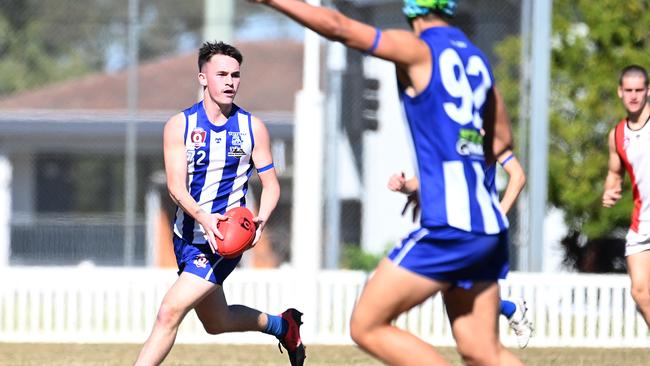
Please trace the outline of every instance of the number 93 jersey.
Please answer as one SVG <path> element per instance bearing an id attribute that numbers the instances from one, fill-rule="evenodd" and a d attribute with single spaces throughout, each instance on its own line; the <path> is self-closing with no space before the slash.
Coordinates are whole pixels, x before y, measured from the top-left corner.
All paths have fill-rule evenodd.
<path id="1" fill-rule="evenodd" d="M 225 124 L 218 126 L 210 122 L 205 112 L 203 102 L 199 102 L 184 111 L 186 125 L 184 137 L 187 159 L 187 185 L 189 193 L 205 212 L 224 214 L 231 207 L 245 206 L 245 198 L 248 187 L 248 180 L 252 173 L 253 165 L 251 159 L 254 143 L 250 114 L 234 104 L 230 115 Z M 174 224 L 174 231 L 176 235 L 191 243 L 204 244 L 206 240 L 200 224 L 178 207 Z"/>
<path id="2" fill-rule="evenodd" d="M 506 217 L 501 212 L 496 191 L 485 179 L 486 166 L 482 137 L 483 117 L 489 93 L 493 85 L 493 74 L 485 56 L 459 29 L 452 27 L 432 27 L 422 32 L 420 37 L 430 48 L 433 63 L 431 79 L 427 87 L 418 95 L 410 97 L 401 86 L 400 95 L 405 111 L 414 147 L 420 184 L 421 214 L 421 226 L 426 227 L 452 227 L 468 232 L 488 234 L 496 234 L 506 229 L 508 225 Z"/>

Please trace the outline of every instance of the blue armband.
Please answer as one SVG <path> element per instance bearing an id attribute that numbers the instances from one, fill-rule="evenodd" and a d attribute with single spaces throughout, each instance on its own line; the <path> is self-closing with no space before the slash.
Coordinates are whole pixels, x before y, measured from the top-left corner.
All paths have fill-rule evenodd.
<path id="1" fill-rule="evenodd" d="M 378 47 L 381 37 L 381 30 L 378 28 L 376 28 L 376 31 L 375 38 L 374 38 L 372 46 L 367 50 L 366 50 L 365 54 L 373 54 L 373 53 L 376 49 Z"/>
<path id="2" fill-rule="evenodd" d="M 504 158 L 504 161 L 499 164 L 502 166 L 502 167 L 506 165 L 506 163 L 508 163 L 513 157 L 514 159 L 514 154 L 510 154 L 505 160 Z"/>
<path id="3" fill-rule="evenodd" d="M 267 165 L 258 169 L 257 170 L 258 173 L 261 173 L 273 168 L 275 168 L 274 167 L 273 163 L 271 163 Z"/>

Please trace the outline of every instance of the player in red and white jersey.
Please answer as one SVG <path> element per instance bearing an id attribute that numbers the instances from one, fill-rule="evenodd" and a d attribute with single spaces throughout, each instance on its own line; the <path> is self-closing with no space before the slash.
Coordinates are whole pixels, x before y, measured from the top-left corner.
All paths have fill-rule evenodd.
<path id="1" fill-rule="evenodd" d="M 628 116 L 622 120 L 609 132 L 609 157 L 608 172 L 604 187 L 602 203 L 606 207 L 612 207 L 621 197 L 622 182 L 625 172 L 629 174 L 633 191 L 634 206 L 631 225 L 626 238 L 626 248 L 625 252 L 629 274 L 631 278 L 631 294 L 647 324 L 650 325 L 650 138 L 650 126 L 647 122 L 650 118 L 650 106 L 647 101 L 650 91 L 647 71 L 643 67 L 631 64 L 622 70 L 619 80 L 618 94 L 622 101 Z"/>

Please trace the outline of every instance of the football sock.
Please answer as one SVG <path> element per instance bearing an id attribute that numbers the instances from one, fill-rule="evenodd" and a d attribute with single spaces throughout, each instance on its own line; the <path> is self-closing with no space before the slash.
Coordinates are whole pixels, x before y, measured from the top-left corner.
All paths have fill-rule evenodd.
<path id="1" fill-rule="evenodd" d="M 508 318 L 511 318 L 513 314 L 514 314 L 516 310 L 516 306 L 513 302 L 506 300 L 500 300 L 500 313 Z"/>
<path id="2" fill-rule="evenodd" d="M 288 325 L 287 321 L 280 316 L 276 315 L 267 314 L 267 319 L 268 319 L 266 328 L 263 332 L 267 334 L 270 334 L 280 338 L 285 335 L 288 329 Z"/>

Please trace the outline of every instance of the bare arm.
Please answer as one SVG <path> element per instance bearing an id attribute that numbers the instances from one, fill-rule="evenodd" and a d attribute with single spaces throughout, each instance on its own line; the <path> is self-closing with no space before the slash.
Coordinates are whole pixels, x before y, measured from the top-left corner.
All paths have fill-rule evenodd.
<path id="1" fill-rule="evenodd" d="M 518 160 L 513 154 L 511 150 L 507 150 L 497 158 L 508 175 L 508 182 L 500 203 L 501 208 L 503 213 L 506 214 L 510 211 L 516 200 L 526 184 L 526 175 L 521 165 Z"/>
<path id="2" fill-rule="evenodd" d="M 278 203 L 280 195 L 280 188 L 275 169 L 272 168 L 258 173 L 262 186 L 262 190 L 259 207 L 258 214 L 254 219 L 258 227 L 258 238 L 268 219 Z M 273 161 L 270 144 L 270 139 L 268 131 L 263 122 L 256 117 L 252 117 L 252 123 L 255 142 L 255 146 L 252 153 L 252 157 L 255 167 L 258 169 L 266 167 L 273 163 Z"/>
<path id="3" fill-rule="evenodd" d="M 164 160 L 168 191 L 171 198 L 181 209 L 200 223 L 204 230 L 208 241 L 214 251 L 216 251 L 216 247 L 215 235 L 221 239 L 223 238 L 216 225 L 218 220 L 224 218 L 221 214 L 211 214 L 203 210 L 193 198 L 189 192 L 187 186 L 187 162 L 185 146 L 183 139 L 185 124 L 185 118 L 183 114 L 179 113 L 171 118 L 166 124 L 164 128 L 163 140 Z"/>
<path id="4" fill-rule="evenodd" d="M 605 207 L 612 207 L 621 197 L 623 179 L 625 171 L 621 160 L 616 150 L 615 137 L 615 128 L 610 131 L 608 138 L 609 154 L 608 169 L 608 173 L 605 180 L 603 196 L 602 197 L 602 205 Z"/>
<path id="5" fill-rule="evenodd" d="M 495 162 L 497 156 L 501 155 L 507 150 L 512 149 L 513 145 L 513 140 L 510 120 L 502 97 L 497 87 L 494 86 L 488 96 L 484 119 L 484 123 L 483 127 L 485 131 L 484 149 L 487 163 L 491 164 Z"/>

